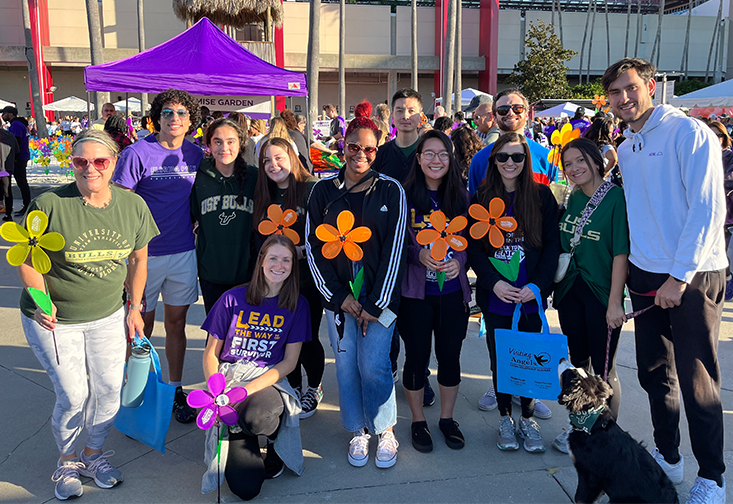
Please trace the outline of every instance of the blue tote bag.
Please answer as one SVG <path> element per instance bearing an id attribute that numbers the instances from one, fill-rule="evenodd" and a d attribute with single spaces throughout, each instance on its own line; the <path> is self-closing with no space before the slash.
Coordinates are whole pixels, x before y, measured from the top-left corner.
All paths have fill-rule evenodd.
<path id="1" fill-rule="evenodd" d="M 114 424 L 117 429 L 124 434 L 143 443 L 148 446 L 165 454 L 165 440 L 169 427 L 176 388 L 164 382 L 161 375 L 160 360 L 157 352 L 147 338 L 143 336 L 142 341 L 150 345 L 154 370 L 150 370 L 144 393 L 143 403 L 138 408 L 129 408 L 121 406 Z"/>
<path id="2" fill-rule="evenodd" d="M 495 329 L 497 379 L 496 384 L 498 392 L 537 399 L 556 400 L 561 390 L 558 373 L 558 363 L 563 358 L 568 358 L 567 337 L 561 334 L 550 333 L 548 323 L 542 305 L 539 288 L 533 284 L 528 285 L 534 294 L 539 307 L 539 314 L 542 321 L 542 333 L 523 332 L 518 330 L 518 324 L 521 313 L 521 303 L 517 304 L 514 311 L 511 329 Z"/>

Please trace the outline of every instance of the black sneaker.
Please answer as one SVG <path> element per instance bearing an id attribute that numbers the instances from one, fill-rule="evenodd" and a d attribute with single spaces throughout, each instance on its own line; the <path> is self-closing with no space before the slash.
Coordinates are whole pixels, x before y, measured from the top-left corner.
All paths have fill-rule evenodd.
<path id="1" fill-rule="evenodd" d="M 412 444 L 415 449 L 420 452 L 425 453 L 431 452 L 433 449 L 433 445 L 431 435 L 427 426 L 427 421 L 422 421 L 420 422 L 414 422 L 411 424 L 412 440 Z"/>
<path id="2" fill-rule="evenodd" d="M 266 455 L 264 460 L 265 472 L 265 479 L 275 479 L 283 473 L 284 469 L 284 463 L 277 454 L 274 448 L 274 444 L 268 442 L 266 449 Z"/>
<path id="3" fill-rule="evenodd" d="M 441 419 L 439 422 L 439 427 L 445 438 L 445 441 L 448 447 L 456 450 L 464 448 L 465 444 L 464 436 L 458 427 L 459 424 L 452 419 Z"/>
<path id="4" fill-rule="evenodd" d="M 436 395 L 434 391 L 431 386 L 429 379 L 428 380 L 426 376 L 424 388 L 423 406 L 425 407 L 432 406 L 435 402 Z"/>
<path id="5" fill-rule="evenodd" d="M 12 216 L 10 214 L 6 214 L 3 218 L 2 221 L 7 222 L 12 222 L 13 220 Z"/>
<path id="6" fill-rule="evenodd" d="M 175 394 L 173 406 L 173 413 L 176 420 L 180 423 L 190 423 L 194 421 L 196 416 L 196 410 L 188 405 L 186 400 L 187 394 L 183 391 L 182 387 L 178 387 Z"/>

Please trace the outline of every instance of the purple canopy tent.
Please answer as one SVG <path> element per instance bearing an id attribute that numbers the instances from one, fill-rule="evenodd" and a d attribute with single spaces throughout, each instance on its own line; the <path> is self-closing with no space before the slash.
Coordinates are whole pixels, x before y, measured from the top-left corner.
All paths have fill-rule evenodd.
<path id="1" fill-rule="evenodd" d="M 85 84 L 88 91 L 112 91 L 132 93 L 160 93 L 170 88 L 181 89 L 195 95 L 270 96 L 307 96 L 306 74 L 280 68 L 262 60 L 248 51 L 205 17 L 186 31 L 162 44 L 131 57 L 95 66 L 87 66 L 84 71 Z"/>

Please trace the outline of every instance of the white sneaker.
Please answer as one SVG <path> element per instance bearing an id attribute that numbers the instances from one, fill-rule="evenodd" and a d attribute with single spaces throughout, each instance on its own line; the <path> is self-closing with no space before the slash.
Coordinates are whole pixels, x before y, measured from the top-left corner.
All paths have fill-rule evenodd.
<path id="1" fill-rule="evenodd" d="M 350 442 L 348 454 L 348 460 L 351 465 L 355 467 L 362 467 L 367 464 L 369 456 L 369 445 L 370 435 L 365 433 L 363 430 L 354 433 L 354 436 Z"/>
<path id="2" fill-rule="evenodd" d="M 79 470 L 85 465 L 76 458 L 69 460 L 63 462 L 59 461 L 56 470 L 51 477 L 52 481 L 56 483 L 55 488 L 55 495 L 58 500 L 66 500 L 70 498 L 79 497 L 83 494 L 83 487 L 79 477 Z"/>
<path id="3" fill-rule="evenodd" d="M 395 465 L 397 458 L 397 449 L 399 445 L 392 431 L 386 431 L 379 436 L 379 441 L 375 463 L 378 468 L 389 468 Z"/>
<path id="4" fill-rule="evenodd" d="M 689 497 L 686 504 L 725 504 L 726 500 L 726 489 L 725 480 L 723 480 L 723 486 L 719 487 L 715 481 L 707 479 L 701 477 L 697 477 L 693 486 L 690 491 Z"/>
<path id="5" fill-rule="evenodd" d="M 680 460 L 675 464 L 669 464 L 664 458 L 656 447 L 650 452 L 655 461 L 659 464 L 670 479 L 675 485 L 682 483 L 684 475 L 684 459 L 682 455 L 680 455 Z"/>
<path id="6" fill-rule="evenodd" d="M 478 408 L 483 411 L 490 411 L 496 409 L 498 405 L 496 398 L 495 391 L 493 385 L 491 385 L 487 392 L 479 399 L 478 404 Z"/>

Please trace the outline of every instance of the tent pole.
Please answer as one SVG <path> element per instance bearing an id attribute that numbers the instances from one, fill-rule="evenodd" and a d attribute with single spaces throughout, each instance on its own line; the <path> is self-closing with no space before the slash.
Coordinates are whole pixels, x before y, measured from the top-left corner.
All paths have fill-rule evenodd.
<path id="1" fill-rule="evenodd" d="M 129 110 L 129 93 L 126 92 L 125 95 L 125 117 L 126 121 L 128 119 L 130 115 Z"/>
<path id="2" fill-rule="evenodd" d="M 91 118 L 90 111 L 90 94 L 88 90 L 87 92 L 87 129 L 91 128 L 90 127 Z"/>

